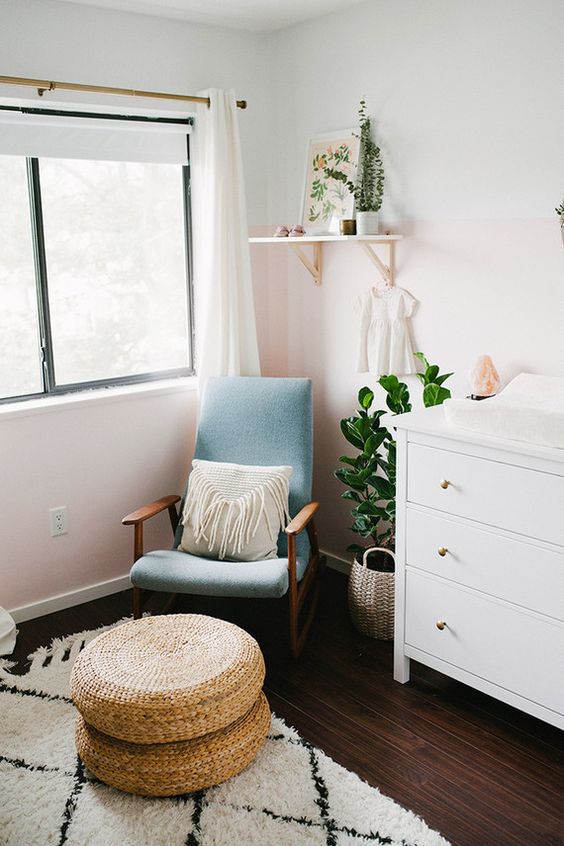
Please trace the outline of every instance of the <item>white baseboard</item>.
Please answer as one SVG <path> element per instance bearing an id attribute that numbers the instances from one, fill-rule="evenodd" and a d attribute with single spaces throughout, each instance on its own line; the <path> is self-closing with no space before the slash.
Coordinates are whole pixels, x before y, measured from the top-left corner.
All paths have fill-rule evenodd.
<path id="1" fill-rule="evenodd" d="M 16 623 L 22 622 L 39 617 L 102 597 L 110 595 L 131 588 L 129 574 L 59 595 L 34 603 L 9 610 Z"/>

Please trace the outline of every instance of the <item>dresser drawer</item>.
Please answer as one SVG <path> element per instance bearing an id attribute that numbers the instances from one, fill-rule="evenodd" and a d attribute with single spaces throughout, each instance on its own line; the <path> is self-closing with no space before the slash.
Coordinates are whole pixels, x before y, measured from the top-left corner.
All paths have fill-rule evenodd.
<path id="1" fill-rule="evenodd" d="M 564 477 L 548 473 L 417 444 L 408 444 L 408 501 L 552 543 L 564 545 Z"/>
<path id="2" fill-rule="evenodd" d="M 440 515 L 407 508 L 406 564 L 484 592 L 564 621 L 564 553 L 506 536 Z"/>
<path id="3" fill-rule="evenodd" d="M 406 644 L 564 715 L 564 627 L 561 623 L 537 616 L 457 587 L 434 577 L 411 571 L 406 572 Z M 447 626 L 441 631 L 436 625 L 436 621 L 445 621 Z"/>

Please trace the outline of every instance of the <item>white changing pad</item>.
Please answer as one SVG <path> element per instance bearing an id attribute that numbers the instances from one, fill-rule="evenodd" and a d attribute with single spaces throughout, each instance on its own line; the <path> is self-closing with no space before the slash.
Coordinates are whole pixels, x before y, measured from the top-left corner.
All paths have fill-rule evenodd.
<path id="1" fill-rule="evenodd" d="M 551 447 L 564 448 L 564 377 L 553 377 L 522 373 L 511 381 L 501 393 L 493 397 L 479 401 L 464 399 L 447 399 L 444 404 L 445 418 L 448 424 L 477 432 Z"/>

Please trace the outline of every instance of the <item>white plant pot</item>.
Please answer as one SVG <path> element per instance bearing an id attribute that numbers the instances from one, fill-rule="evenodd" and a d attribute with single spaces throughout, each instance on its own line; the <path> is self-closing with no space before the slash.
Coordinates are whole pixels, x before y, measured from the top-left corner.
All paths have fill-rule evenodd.
<path id="1" fill-rule="evenodd" d="M 357 235 L 377 235 L 379 230 L 379 213 L 371 211 L 356 211 Z"/>

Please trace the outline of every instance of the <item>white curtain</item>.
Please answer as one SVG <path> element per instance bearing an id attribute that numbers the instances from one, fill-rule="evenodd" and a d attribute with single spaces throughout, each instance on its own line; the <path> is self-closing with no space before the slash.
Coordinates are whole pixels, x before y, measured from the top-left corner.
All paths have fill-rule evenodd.
<path id="1" fill-rule="evenodd" d="M 211 89 L 199 94 L 210 97 L 210 107 L 198 105 L 196 124 L 192 137 L 193 223 L 194 247 L 194 279 L 196 322 L 196 370 L 201 377 L 229 375 L 260 375 L 260 368 L 253 298 L 244 185 L 235 92 Z"/>

